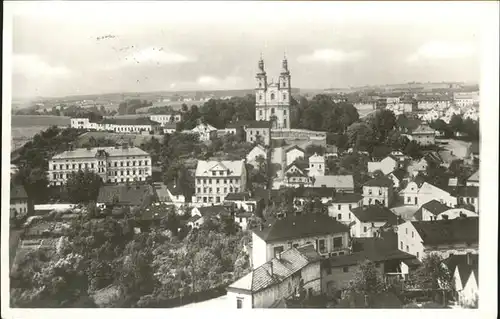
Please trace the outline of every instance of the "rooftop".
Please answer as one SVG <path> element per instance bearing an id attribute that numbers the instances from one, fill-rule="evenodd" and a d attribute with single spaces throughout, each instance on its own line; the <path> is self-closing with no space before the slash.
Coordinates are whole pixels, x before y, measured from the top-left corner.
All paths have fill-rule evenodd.
<path id="1" fill-rule="evenodd" d="M 415 261 L 416 257 L 415 256 L 399 250 L 397 249 L 392 249 L 390 250 L 367 250 L 345 255 L 335 256 L 330 257 L 324 261 L 325 265 L 331 267 L 342 267 L 347 266 L 356 265 L 366 260 L 374 262 L 378 262 L 394 260 L 411 260 Z"/>
<path id="2" fill-rule="evenodd" d="M 326 215 L 318 214 L 306 214 L 304 215 L 288 216 L 284 218 L 275 220 L 274 222 L 268 223 L 262 229 L 258 228 L 253 229 L 253 232 L 258 236 L 267 242 L 284 240 L 322 235 L 348 232 L 349 228 L 345 225 Z"/>
<path id="3" fill-rule="evenodd" d="M 231 176 L 236 176 L 238 177 L 242 175 L 244 166 L 245 165 L 243 160 L 235 161 L 203 161 L 199 160 L 196 169 L 196 176 L 208 176 L 206 177 L 218 176 L 212 174 L 212 171 L 225 171 Z"/>
<path id="4" fill-rule="evenodd" d="M 368 206 L 362 206 L 352 209 L 351 212 L 362 222 L 370 222 L 383 221 L 388 223 L 392 225 L 397 225 L 397 221 L 398 219 L 396 215 L 388 208 L 384 206 L 380 205 L 372 205 Z"/>
<path id="5" fill-rule="evenodd" d="M 435 134 L 435 130 L 430 127 L 427 125 L 421 125 L 416 128 L 416 129 L 412 131 L 412 135 L 417 134 Z"/>
<path id="6" fill-rule="evenodd" d="M 274 258 L 252 271 L 252 272 L 241 278 L 229 286 L 228 289 L 237 289 L 249 291 L 255 293 L 263 290 L 273 285 L 280 283 L 312 262 L 319 261 L 320 257 L 318 253 L 314 249 L 313 245 L 310 244 L 305 246 L 296 248 L 291 248 L 281 253 L 280 258 Z"/>
<path id="7" fill-rule="evenodd" d="M 249 192 L 240 192 L 238 193 L 230 193 L 226 196 L 225 200 L 230 201 L 247 201 L 252 199 L 252 198 Z"/>
<path id="8" fill-rule="evenodd" d="M 441 213 L 450 209 L 452 208 L 436 200 L 432 200 L 422 205 L 421 208 L 424 208 L 430 212 L 435 215 L 437 215 Z"/>
<path id="9" fill-rule="evenodd" d="M 340 189 L 354 189 L 354 181 L 352 175 L 326 175 L 324 176 L 315 176 L 313 180 L 313 187 L 326 187 Z"/>
<path id="10" fill-rule="evenodd" d="M 28 197 L 28 196 L 24 187 L 25 186 L 19 185 L 15 185 L 10 188 L 10 199 L 27 199 Z"/>
<path id="11" fill-rule="evenodd" d="M 271 128 L 271 122 L 267 121 L 240 121 L 232 123 L 231 123 L 227 125 L 227 128 L 238 128 L 242 127 L 249 128 Z"/>
<path id="12" fill-rule="evenodd" d="M 362 200 L 363 196 L 360 194 L 352 193 L 336 192 L 332 199 L 331 203 L 356 203 Z"/>
<path id="13" fill-rule="evenodd" d="M 97 201 L 99 203 L 113 204 L 114 199 L 116 199 L 118 204 L 121 205 L 140 206 L 146 203 L 148 199 L 148 194 L 153 196 L 156 194 L 153 188 L 149 185 L 104 185 L 99 189 L 99 193 Z"/>
<path id="14" fill-rule="evenodd" d="M 105 118 L 99 123 L 104 124 L 125 125 L 159 125 L 161 124 L 155 121 L 154 121 L 147 117 L 143 117 L 139 118 Z"/>
<path id="15" fill-rule="evenodd" d="M 472 174 L 468 179 L 467 181 L 472 181 L 470 182 L 474 181 L 479 182 L 479 170 L 478 170 Z"/>
<path id="16" fill-rule="evenodd" d="M 210 206 L 200 207 L 198 209 L 200 213 L 203 217 L 214 217 L 220 214 L 221 214 L 225 215 L 230 213 L 228 207 L 221 205 L 216 205 L 218 206 L 213 205 L 215 206 Z"/>
<path id="17" fill-rule="evenodd" d="M 363 185 L 365 186 L 369 186 L 388 187 L 392 187 L 393 185 L 393 181 L 389 179 L 389 178 L 385 176 L 380 176 L 382 177 L 375 178 L 368 181 Z"/>
<path id="18" fill-rule="evenodd" d="M 56 155 L 51 158 L 54 159 L 61 159 L 92 158 L 96 157 L 101 150 L 105 152 L 107 157 L 122 156 L 149 156 L 149 154 L 139 148 L 135 147 L 129 147 L 125 148 L 121 147 L 96 147 L 91 149 L 83 148 L 78 148 L 74 150 L 70 151 L 66 151 Z"/>
<path id="19" fill-rule="evenodd" d="M 424 221 L 415 221 L 411 222 L 421 237 L 425 245 L 431 245 L 450 244 L 461 243 L 476 244 L 478 243 L 479 223 L 479 218 L 475 217 L 469 217 L 465 218 L 458 218 L 450 220 Z"/>

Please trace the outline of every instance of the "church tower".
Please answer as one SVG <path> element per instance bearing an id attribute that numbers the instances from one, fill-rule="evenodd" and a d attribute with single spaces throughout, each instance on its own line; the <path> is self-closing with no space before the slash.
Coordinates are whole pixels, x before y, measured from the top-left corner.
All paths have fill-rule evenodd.
<path id="1" fill-rule="evenodd" d="M 291 78 L 287 60 L 285 56 L 282 62 L 282 68 L 277 83 L 272 82 L 267 84 L 267 76 L 264 67 L 264 62 L 262 58 L 259 61 L 258 66 L 259 70 L 256 76 L 256 120 L 261 121 L 271 121 L 273 129 L 290 129 L 290 110 L 291 88 Z"/>

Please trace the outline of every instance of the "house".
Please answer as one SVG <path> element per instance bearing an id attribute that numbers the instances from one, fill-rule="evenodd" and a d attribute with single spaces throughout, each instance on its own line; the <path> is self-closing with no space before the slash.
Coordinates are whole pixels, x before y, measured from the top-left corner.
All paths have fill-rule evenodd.
<path id="1" fill-rule="evenodd" d="M 246 212 L 254 213 L 257 209 L 259 205 L 262 205 L 262 200 L 251 196 L 250 192 L 242 192 L 238 193 L 232 193 L 228 194 L 224 200 L 224 204 L 233 204 L 236 209 L 242 210 Z"/>
<path id="2" fill-rule="evenodd" d="M 187 221 L 187 225 L 192 229 L 198 228 L 204 223 L 204 219 L 203 216 L 199 215 L 192 215 Z"/>
<path id="3" fill-rule="evenodd" d="M 478 170 L 470 176 L 467 180 L 466 182 L 466 186 L 474 186 L 479 187 L 479 170 Z"/>
<path id="4" fill-rule="evenodd" d="M 346 253 L 348 248 L 348 239 L 349 231 L 348 227 L 332 218 L 328 216 L 319 214 L 307 214 L 303 215 L 288 216 L 271 222 L 267 222 L 252 230 L 252 260 L 254 269 L 275 257 L 286 249 L 312 243 L 315 249 L 320 255 L 327 256 L 330 254 Z"/>
<path id="5" fill-rule="evenodd" d="M 457 198 L 448 191 L 435 186 L 427 182 L 423 182 L 420 186 L 415 182 L 410 182 L 402 192 L 400 193 L 403 198 L 405 205 L 422 205 L 433 200 L 437 200 L 437 201 L 450 207 L 455 207 L 458 203 Z"/>
<path id="6" fill-rule="evenodd" d="M 304 158 L 305 154 L 305 152 L 303 149 L 296 145 L 294 145 L 286 150 L 285 153 L 286 161 L 286 165 L 288 166 L 293 163 L 296 159 L 300 158 Z"/>
<path id="7" fill-rule="evenodd" d="M 349 193 L 337 192 L 333 194 L 332 198 L 329 202 L 328 211 L 329 216 L 334 218 L 338 221 L 345 224 L 350 224 L 352 220 L 352 214 L 351 216 L 352 209 L 362 206 L 363 198 L 362 194 Z"/>
<path id="8" fill-rule="evenodd" d="M 227 206 L 221 205 L 213 206 L 208 206 L 196 207 L 192 208 L 191 213 L 191 217 L 187 220 L 187 225 L 193 228 L 198 228 L 208 220 L 220 220 L 223 218 L 231 218 L 233 213 L 232 209 Z"/>
<path id="9" fill-rule="evenodd" d="M 265 148 L 262 145 L 258 144 L 247 154 L 246 159 L 247 163 L 251 165 L 255 168 L 258 168 L 259 164 L 260 163 L 256 160 L 260 157 L 262 157 L 265 161 L 267 158 L 267 152 Z"/>
<path id="10" fill-rule="evenodd" d="M 315 187 L 317 188 L 311 187 L 300 187 L 296 189 L 294 199 L 294 204 L 299 207 L 303 206 L 306 201 L 318 199 L 324 204 L 326 204 L 331 200 L 335 194 L 335 189 L 331 188 L 323 187 Z"/>
<path id="11" fill-rule="evenodd" d="M 417 99 L 417 108 L 420 110 L 440 110 L 448 108 L 451 104 L 451 99 L 445 96 L 418 96 Z"/>
<path id="12" fill-rule="evenodd" d="M 429 164 L 428 159 L 425 158 L 425 157 L 417 161 L 412 161 L 409 166 L 408 164 L 407 170 L 410 175 L 415 177 L 418 173 L 422 172 L 425 173 Z"/>
<path id="13" fill-rule="evenodd" d="M 480 97 L 479 99 L 480 96 L 478 91 L 474 92 L 454 92 L 453 96 L 454 104 L 462 108 L 471 106 L 475 104 L 479 103 Z"/>
<path id="14" fill-rule="evenodd" d="M 327 145 L 326 150 L 324 155 L 326 158 L 337 157 L 338 157 L 338 152 L 339 154 L 338 147 L 334 145 Z"/>
<path id="15" fill-rule="evenodd" d="M 441 117 L 441 118 L 445 123 L 449 124 L 451 120 L 451 119 L 454 115 L 458 115 L 460 116 L 462 112 L 459 106 L 451 106 L 445 111 L 444 116 Z"/>
<path id="16" fill-rule="evenodd" d="M 406 173 L 405 169 L 399 168 L 387 174 L 387 177 L 392 180 L 393 184 L 395 189 L 399 189 L 402 184 L 402 183 L 405 179 Z"/>
<path id="17" fill-rule="evenodd" d="M 320 187 L 335 188 L 338 192 L 342 192 L 354 193 L 354 181 L 352 175 L 326 175 L 324 176 L 315 176 L 311 178 L 311 187 Z"/>
<path id="18" fill-rule="evenodd" d="M 435 109 L 431 109 L 422 115 L 421 118 L 422 120 L 427 122 L 429 123 L 437 120 L 442 117 L 442 113 L 439 111 Z"/>
<path id="19" fill-rule="evenodd" d="M 227 289 L 227 297 L 229 305 L 238 309 L 267 308 L 273 308 L 284 299 L 293 297 L 299 295 L 304 295 L 313 296 L 321 293 L 321 282 L 320 257 L 313 245 L 310 244 L 298 247 L 291 247 L 255 268 L 251 272 L 230 285 Z"/>
<path id="20" fill-rule="evenodd" d="M 385 176 L 381 176 L 370 180 L 363 185 L 363 205 L 371 205 L 377 203 L 379 203 L 388 208 L 392 201 L 394 196 L 393 185 L 392 180 Z"/>
<path id="21" fill-rule="evenodd" d="M 454 204 L 459 206 L 466 205 L 472 207 L 476 213 L 479 211 L 479 186 L 459 186 L 449 189 L 450 195 L 454 200 Z"/>
<path id="22" fill-rule="evenodd" d="M 106 208 L 121 207 L 125 206 L 130 207 L 146 207 L 157 201 L 157 196 L 154 188 L 149 185 L 104 185 L 99 190 L 98 199 L 97 197 L 96 205 L 101 208 Z"/>
<path id="23" fill-rule="evenodd" d="M 392 172 L 397 168 L 399 163 L 397 159 L 391 156 L 387 156 L 382 160 L 378 162 L 368 162 L 368 171 L 369 173 L 373 173 L 376 171 L 382 171 L 383 174 L 386 175 Z"/>
<path id="24" fill-rule="evenodd" d="M 452 255 L 445 260 L 445 264 L 452 275 L 453 275 L 455 299 L 461 307 L 472 307 L 477 306 L 479 286 L 478 267 L 478 254 L 467 253 L 463 255 Z"/>
<path id="25" fill-rule="evenodd" d="M 431 221 L 408 221 L 398 226 L 398 233 L 399 249 L 416 256 L 419 260 L 429 253 L 437 253 L 446 258 L 451 254 L 478 253 L 479 218 L 473 217 L 468 218 L 459 218 L 448 220 L 447 219 Z"/>
<path id="26" fill-rule="evenodd" d="M 346 290 L 358 271 L 361 263 L 367 261 L 375 263 L 376 269 L 378 274 L 387 281 L 396 279 L 403 280 L 419 265 L 419 261 L 414 256 L 396 249 L 382 246 L 371 243 L 368 249 L 363 250 L 344 255 L 332 256 L 322 261 L 322 289 L 327 295 L 340 298 L 342 291 Z M 380 238 L 365 238 L 371 241 L 380 241 Z"/>
<path id="27" fill-rule="evenodd" d="M 267 146 L 271 144 L 271 122 L 267 121 L 248 121 L 243 124 L 244 132 L 245 130 L 246 141 L 250 143 L 259 142 L 257 143 L 262 143 Z"/>
<path id="28" fill-rule="evenodd" d="M 352 209 L 352 219 L 350 225 L 350 232 L 352 237 L 376 237 L 380 228 L 390 226 L 396 226 L 398 223 L 398 216 L 393 213 L 389 208 L 379 205 L 371 205 L 369 206 L 363 206 Z"/>
<path id="29" fill-rule="evenodd" d="M 204 205 L 221 204 L 228 194 L 243 192 L 246 190 L 246 186 L 247 174 L 244 160 L 236 161 L 205 161 L 201 160 L 197 162 L 195 174 L 195 195 L 192 202 Z"/>
<path id="30" fill-rule="evenodd" d="M 469 119 L 473 120 L 474 121 L 478 121 L 479 119 L 479 110 L 475 107 L 470 107 L 464 112 L 463 117 L 464 120 Z"/>
<path id="31" fill-rule="evenodd" d="M 305 186 L 309 186 L 311 183 L 311 177 L 308 176 L 307 171 L 307 163 L 296 161 L 286 167 L 284 171 L 285 177 L 286 182 L 287 186 L 294 187 Z"/>
<path id="32" fill-rule="evenodd" d="M 186 204 L 186 200 L 184 195 L 182 189 L 174 183 L 170 183 L 167 187 L 167 191 L 172 203 L 177 207 L 180 207 Z"/>
<path id="33" fill-rule="evenodd" d="M 253 213 L 244 211 L 239 211 L 235 213 L 234 218 L 235 222 L 240 226 L 242 230 L 247 230 L 249 225 L 250 220 L 253 215 Z"/>
<path id="34" fill-rule="evenodd" d="M 26 216 L 32 211 L 30 202 L 27 194 L 25 188 L 21 185 L 11 185 L 10 190 L 10 218 L 18 218 Z"/>
<path id="35" fill-rule="evenodd" d="M 436 131 L 427 125 L 422 124 L 418 127 L 411 133 L 412 139 L 421 145 L 425 146 L 430 145 L 434 145 L 435 141 Z"/>
<path id="36" fill-rule="evenodd" d="M 209 141 L 216 137 L 217 133 L 217 129 L 209 124 L 205 123 L 200 123 L 194 128 L 189 132 L 191 133 L 198 134 L 200 139 L 200 141 Z"/>
<path id="37" fill-rule="evenodd" d="M 437 217 L 442 213 L 450 209 L 451 208 L 437 200 L 434 199 L 424 204 L 414 213 L 414 218 L 419 221 L 428 221 L 437 220 Z"/>
<path id="38" fill-rule="evenodd" d="M 165 134 L 172 134 L 176 132 L 177 128 L 177 124 L 175 123 L 167 123 L 162 126 L 163 132 Z"/>
<path id="39" fill-rule="evenodd" d="M 326 167 L 325 166 L 325 157 L 321 156 L 316 153 L 315 154 L 309 157 L 309 172 L 308 170 L 309 176 L 324 176 L 325 174 Z"/>

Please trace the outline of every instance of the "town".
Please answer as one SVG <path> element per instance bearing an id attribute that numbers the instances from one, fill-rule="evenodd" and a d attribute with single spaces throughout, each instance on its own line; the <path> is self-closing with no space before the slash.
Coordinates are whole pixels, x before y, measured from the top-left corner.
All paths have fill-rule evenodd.
<path id="1" fill-rule="evenodd" d="M 170 100 L 136 117 L 113 116 L 96 108 L 72 107 L 74 113 L 67 127 L 50 126 L 11 154 L 10 226 L 11 306 L 25 307 L 177 307 L 213 299 L 221 300 L 223 308 L 361 308 L 478 307 L 479 133 L 479 88 L 458 83 L 411 84 L 346 92 L 331 89 L 308 97 L 293 89 L 292 73 L 285 55 L 280 64 L 280 72 L 274 79 L 268 75 L 262 56 L 256 64 L 255 87 L 252 95 L 206 99 L 201 105 L 188 106 L 187 99 L 178 111 L 169 107 Z M 126 114 L 129 100 L 120 104 Z"/>

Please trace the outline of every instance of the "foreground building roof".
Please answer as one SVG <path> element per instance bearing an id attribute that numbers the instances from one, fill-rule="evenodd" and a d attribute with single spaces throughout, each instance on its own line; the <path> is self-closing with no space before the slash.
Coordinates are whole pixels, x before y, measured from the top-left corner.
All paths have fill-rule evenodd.
<path id="1" fill-rule="evenodd" d="M 478 243 L 479 227 L 479 217 L 468 217 L 466 218 L 458 218 L 450 220 L 424 221 L 415 221 L 411 222 L 421 237 L 425 245 L 453 244 L 458 243 Z"/>
<path id="2" fill-rule="evenodd" d="M 100 151 L 104 151 L 108 157 L 116 157 L 145 156 L 149 156 L 149 154 L 141 149 L 137 147 L 97 147 L 93 148 L 78 148 L 70 151 L 66 151 L 56 155 L 51 158 L 54 159 L 67 159 L 88 158 L 92 158 L 97 156 Z"/>

